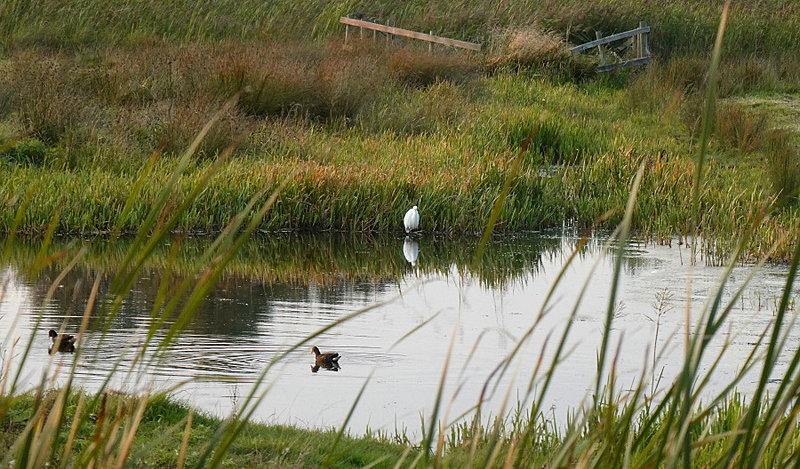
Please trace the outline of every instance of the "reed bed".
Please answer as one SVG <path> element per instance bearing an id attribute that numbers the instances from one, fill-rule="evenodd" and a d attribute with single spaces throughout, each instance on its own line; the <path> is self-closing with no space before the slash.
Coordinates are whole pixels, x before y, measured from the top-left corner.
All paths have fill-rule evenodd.
<path id="1" fill-rule="evenodd" d="M 333 2 L 297 6 L 290 3 L 217 2 L 213 5 L 128 0 L 110 12 L 92 2 L 11 0 L 0 7 L 5 53 L 0 71 L 0 166 L 8 176 L 0 184 L 0 230 L 44 234 L 57 207 L 60 212 L 56 232 L 89 234 L 136 231 L 165 178 L 199 130 L 232 95 L 239 98 L 208 131 L 180 179 L 177 193 L 185 193 L 230 148 L 231 157 L 174 225 L 184 232 L 216 232 L 260 190 L 272 190 L 289 174 L 283 196 L 258 229 L 399 231 L 399 215 L 414 203 L 422 207 L 425 230 L 446 233 L 478 233 L 520 145 L 532 126 L 539 128 L 513 184 L 497 230 L 539 229 L 567 223 L 585 227 L 602 218 L 607 228 L 619 223 L 628 185 L 641 161 L 653 168 L 644 175 L 645 194 L 633 218 L 634 228 L 652 237 L 685 236 L 689 230 L 688 201 L 707 73 L 707 53 L 714 37 L 718 6 L 679 1 L 664 5 L 642 5 L 636 2 L 548 3 L 518 1 L 498 6 L 482 2 L 448 6 L 441 15 L 436 4 Z M 797 40 L 796 7 L 775 2 L 733 4 L 717 88 L 729 100 L 717 110 L 705 185 L 700 195 L 706 214 L 700 225 L 706 237 L 720 236 L 732 247 L 739 223 L 756 213 L 767 212 L 747 253 L 755 260 L 765 255 L 769 242 L 798 229 L 796 131 L 769 137 L 779 124 L 738 102 L 751 93 L 796 93 L 800 82 L 800 62 L 784 46 Z M 651 44 L 657 59 L 646 71 L 593 78 L 591 61 L 577 61 L 566 52 L 567 45 L 636 25 L 642 19 L 654 26 Z M 341 43 L 339 16 L 357 11 L 399 25 L 486 43 L 484 56 L 388 46 L 368 40 Z M 787 261 L 791 251 L 782 247 L 770 257 Z M 17 225 L 14 210 L 26 207 Z"/>
<path id="2" fill-rule="evenodd" d="M 8 208 L 0 213 L 0 230 L 10 230 L 16 207 L 26 207 L 17 229 L 28 234 L 44 234 L 57 207 L 60 211 L 57 232 L 91 234 L 108 232 L 114 227 L 129 233 L 136 230 L 177 160 L 179 152 L 227 98 L 243 89 L 240 99 L 215 122 L 181 175 L 177 193 L 185 193 L 230 147 L 232 154 L 193 203 L 176 222 L 176 229 L 187 232 L 215 232 L 259 190 L 269 190 L 289 175 L 282 199 L 261 223 L 260 229 L 399 231 L 399 217 L 411 204 L 423 207 L 425 230 L 445 233 L 478 233 L 527 130 L 536 125 L 539 130 L 524 157 L 497 229 L 503 231 L 559 226 L 566 222 L 586 227 L 610 210 L 617 210 L 605 223 L 609 227 L 618 222 L 635 168 L 645 160 L 648 166 L 643 182 L 647 189 L 632 222 L 646 237 L 685 236 L 687 223 L 697 117 L 697 97 L 703 83 L 665 82 L 653 89 L 657 74 L 650 69 L 621 90 L 601 81 L 577 85 L 561 78 L 531 76 L 525 69 L 503 70 L 465 79 L 464 68 L 453 69 L 449 55 L 420 65 L 420 74 L 438 73 L 434 84 L 415 83 L 414 60 L 405 52 L 360 43 L 343 50 L 341 43 L 261 45 L 253 43 L 185 44 L 155 41 L 140 47 L 122 46 L 58 52 L 25 49 L 12 53 L 0 75 L 0 81 L 18 92 L 6 102 L 0 161 L 7 175 L 0 184 L 0 198 Z M 761 210 L 771 212 L 759 230 L 773 240 L 798 228 L 793 140 L 766 137 L 775 124 L 759 116 L 757 126 L 750 110 L 734 102 L 720 109 L 702 200 L 708 210 L 701 226 L 706 236 L 730 237 L 742 220 Z M 747 251 L 753 259 L 765 255 L 765 244 L 755 240 Z M 785 249 L 773 254 L 775 259 L 789 259 Z"/>
<path id="3" fill-rule="evenodd" d="M 659 56 L 684 55 L 688 53 L 706 54 L 711 49 L 721 8 L 719 4 L 680 0 L 668 4 L 605 0 L 589 4 L 575 0 L 555 3 L 521 0 L 499 4 L 488 1 L 432 2 L 399 2 L 395 0 L 312 2 L 300 6 L 288 1 L 264 2 L 227 0 L 204 5 L 184 0 L 174 0 L 158 3 L 148 0 L 125 0 L 112 11 L 93 1 L 46 0 L 37 2 L 26 0 L 10 0 L 3 5 L 0 15 L 5 47 L 34 44 L 50 47 L 77 47 L 93 44 L 143 43 L 154 37 L 163 37 L 178 41 L 215 41 L 225 39 L 244 40 L 268 37 L 295 37 L 327 38 L 341 33 L 338 17 L 359 12 L 376 20 L 419 31 L 433 30 L 442 35 L 480 42 L 491 39 L 497 26 L 524 27 L 536 20 L 562 35 L 569 32 L 569 40 L 576 43 L 593 39 L 596 29 L 608 33 L 629 29 L 643 20 L 655 26 L 653 48 Z M 790 56 L 790 45 L 798 41 L 798 6 L 790 2 L 772 0 L 736 2 L 732 7 L 725 52 L 732 56 L 776 54 Z"/>

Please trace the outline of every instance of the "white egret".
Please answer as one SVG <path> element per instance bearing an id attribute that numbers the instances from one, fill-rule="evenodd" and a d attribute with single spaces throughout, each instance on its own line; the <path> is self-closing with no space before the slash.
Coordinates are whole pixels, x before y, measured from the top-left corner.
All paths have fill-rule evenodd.
<path id="1" fill-rule="evenodd" d="M 404 217 L 404 225 L 406 233 L 413 231 L 419 230 L 420 215 L 418 209 L 415 204 L 412 208 L 407 211 Z"/>

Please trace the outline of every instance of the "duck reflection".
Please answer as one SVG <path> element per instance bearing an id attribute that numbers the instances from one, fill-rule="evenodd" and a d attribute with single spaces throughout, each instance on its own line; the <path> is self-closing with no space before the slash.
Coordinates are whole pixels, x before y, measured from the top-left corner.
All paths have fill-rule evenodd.
<path id="1" fill-rule="evenodd" d="M 410 263 L 412 267 L 415 267 L 416 265 L 419 254 L 419 246 L 417 241 L 406 235 L 403 245 L 403 253 L 406 261 Z"/>
<path id="2" fill-rule="evenodd" d="M 341 368 L 338 362 L 341 357 L 337 352 L 321 353 L 317 346 L 312 347 L 312 351 L 315 355 L 315 365 L 311 366 L 312 373 L 316 373 L 321 368 L 331 371 L 338 372 Z"/>
<path id="3" fill-rule="evenodd" d="M 329 363 L 323 363 L 312 365 L 311 368 L 312 373 L 317 373 L 321 368 L 325 370 L 337 372 L 341 369 L 340 365 L 336 362 Z"/>

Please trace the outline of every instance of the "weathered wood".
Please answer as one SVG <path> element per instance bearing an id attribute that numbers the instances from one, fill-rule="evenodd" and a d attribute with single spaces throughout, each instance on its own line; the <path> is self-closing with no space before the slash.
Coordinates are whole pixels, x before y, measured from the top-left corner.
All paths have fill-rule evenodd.
<path id="1" fill-rule="evenodd" d="M 643 58 L 632 59 L 624 62 L 618 63 L 609 64 L 598 66 L 596 69 L 597 72 L 604 72 L 632 66 L 642 65 L 651 62 L 651 57 L 641 57 Z"/>
<path id="2" fill-rule="evenodd" d="M 650 26 L 645 26 L 645 27 L 611 35 L 573 47 L 569 52 L 576 53 L 591 49 L 595 47 L 629 37 L 644 33 L 650 33 Z"/>
<path id="3" fill-rule="evenodd" d="M 637 58 L 642 57 L 642 53 L 641 40 L 642 35 L 638 35 L 633 37 L 633 48 L 635 52 L 635 57 Z"/>
<path id="4" fill-rule="evenodd" d="M 607 64 L 606 63 L 606 59 L 602 44 L 601 44 L 597 46 L 598 51 L 601 65 Z M 602 38 L 602 32 L 600 31 L 596 31 L 596 39 L 599 40 Z"/>
<path id="5" fill-rule="evenodd" d="M 648 42 L 648 38 L 649 38 L 648 34 L 643 34 L 642 37 L 643 57 L 650 57 L 651 55 L 649 48 Z M 642 22 L 640 22 L 640 27 L 647 27 L 646 23 Z"/>
<path id="6" fill-rule="evenodd" d="M 387 41 L 390 34 L 394 35 L 406 37 L 465 49 L 479 51 L 481 50 L 481 44 L 447 38 L 413 31 L 355 19 L 345 17 L 341 17 L 340 22 L 346 25 L 355 26 L 382 32 L 387 33 Z"/>

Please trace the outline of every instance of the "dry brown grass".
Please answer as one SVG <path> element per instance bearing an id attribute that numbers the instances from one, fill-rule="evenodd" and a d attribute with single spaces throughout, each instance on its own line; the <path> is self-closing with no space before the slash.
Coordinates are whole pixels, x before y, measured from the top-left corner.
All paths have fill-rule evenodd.
<path id="1" fill-rule="evenodd" d="M 766 134 L 770 127 L 769 117 L 766 113 L 751 110 L 741 104 L 731 102 L 719 107 L 716 112 L 714 124 L 715 135 L 727 144 L 743 153 L 753 152 L 764 145 Z"/>
<path id="2" fill-rule="evenodd" d="M 494 39 L 494 51 L 488 60 L 488 68 L 493 69 L 508 67 L 520 70 L 546 71 L 571 80 L 580 80 L 593 76 L 595 65 L 591 59 L 583 55 L 574 55 L 570 53 L 568 44 L 556 34 L 545 30 L 538 26 L 534 25 L 519 29 L 510 29 L 499 32 Z"/>
<path id="3" fill-rule="evenodd" d="M 775 129 L 766 133 L 764 143 L 768 174 L 774 191 L 780 200 L 791 203 L 800 200 L 800 144 L 795 133 L 784 129 Z"/>
<path id="4" fill-rule="evenodd" d="M 58 57 L 53 57 L 46 60 L 38 60 L 28 54 L 24 54 L 11 63 L 5 80 L 13 91 L 11 107 L 17 112 L 21 125 L 26 132 L 48 143 L 55 143 L 78 121 L 84 117 L 85 103 L 81 102 L 80 97 L 72 88 L 69 78 L 69 67 L 60 61 Z"/>
<path id="5" fill-rule="evenodd" d="M 465 81 L 476 74 L 481 64 L 464 54 L 433 53 L 395 48 L 363 41 L 316 43 L 199 43 L 179 44 L 148 39 L 132 47 L 96 47 L 77 52 L 60 52 L 43 49 L 14 51 L 0 71 L 0 89 L 12 90 L 0 104 L 2 115 L 18 115 L 20 129 L 50 146 L 67 145 L 71 159 L 126 148 L 132 153 L 149 154 L 155 147 L 174 153 L 184 149 L 213 112 L 234 94 L 241 94 L 238 104 L 213 128 L 200 149 L 201 153 L 214 154 L 227 147 L 260 120 L 288 118 L 347 125 L 361 119 L 375 117 L 374 105 L 407 85 L 428 86 L 435 83 Z M 432 128 L 429 122 L 451 119 L 434 109 L 407 110 L 406 115 L 395 115 L 395 123 L 389 127 L 417 132 Z"/>
<path id="6" fill-rule="evenodd" d="M 427 86 L 441 82 L 462 82 L 476 75 L 480 71 L 479 62 L 462 52 L 456 53 L 437 52 L 431 53 L 409 49 L 399 49 L 390 56 L 388 64 L 389 73 L 398 81 L 415 86 Z"/>

